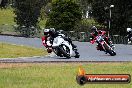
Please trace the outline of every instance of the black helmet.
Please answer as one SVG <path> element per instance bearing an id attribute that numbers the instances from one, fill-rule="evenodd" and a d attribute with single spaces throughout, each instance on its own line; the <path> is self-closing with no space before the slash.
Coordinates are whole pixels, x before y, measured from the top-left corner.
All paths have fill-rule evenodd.
<path id="1" fill-rule="evenodd" d="M 54 35 L 55 33 L 55 28 L 50 28 L 50 32 L 49 30 L 50 35 Z"/>
<path id="2" fill-rule="evenodd" d="M 50 28 L 50 31 L 55 32 L 55 28 Z"/>
<path id="3" fill-rule="evenodd" d="M 55 33 L 55 29 L 53 28 L 49 28 L 51 29 L 46 29 L 44 30 L 44 34 L 45 36 L 49 36 Z"/>
<path id="4" fill-rule="evenodd" d="M 58 30 L 57 32 L 61 34 L 65 33 L 64 32 L 63 30 Z"/>
<path id="5" fill-rule="evenodd" d="M 97 30 L 96 26 L 92 26 L 91 29 L 92 32 L 96 32 Z"/>

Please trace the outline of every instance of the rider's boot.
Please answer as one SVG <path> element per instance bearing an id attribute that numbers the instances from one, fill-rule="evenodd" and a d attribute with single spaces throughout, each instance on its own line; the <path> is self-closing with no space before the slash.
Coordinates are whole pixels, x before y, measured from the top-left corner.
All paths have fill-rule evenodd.
<path id="1" fill-rule="evenodd" d="M 78 58 L 80 57 L 79 53 L 77 49 L 77 46 L 73 44 L 71 44 L 73 48 L 74 53 L 75 51 L 75 56 L 73 57 Z"/>
<path id="2" fill-rule="evenodd" d="M 112 49 L 116 48 L 115 47 L 113 43 L 112 42 L 111 40 L 109 44 Z"/>
<path id="3" fill-rule="evenodd" d="M 77 48 L 77 46 L 73 44 L 71 39 L 68 37 L 69 38 L 64 38 L 72 45 L 73 49 Z"/>
<path id="4" fill-rule="evenodd" d="M 76 49 L 75 51 L 75 58 L 79 58 L 80 56 L 78 51 Z"/>
<path id="5" fill-rule="evenodd" d="M 71 44 L 74 50 L 75 49 L 78 47 L 72 43 Z"/>
<path id="6" fill-rule="evenodd" d="M 98 50 L 100 50 L 100 47 L 98 46 L 95 48 Z"/>
<path id="7" fill-rule="evenodd" d="M 100 44 L 97 44 L 96 49 L 101 51 L 101 49 L 99 45 Z"/>

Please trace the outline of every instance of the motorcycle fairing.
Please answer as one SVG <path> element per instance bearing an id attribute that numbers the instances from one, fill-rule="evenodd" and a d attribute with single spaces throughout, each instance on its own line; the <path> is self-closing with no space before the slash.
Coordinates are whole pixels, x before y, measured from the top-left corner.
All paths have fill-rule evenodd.
<path id="1" fill-rule="evenodd" d="M 70 56 L 75 56 L 75 54 L 70 43 L 69 42 L 64 40 L 61 36 L 58 36 L 55 38 L 54 39 L 52 47 L 57 47 L 64 44 L 65 45 L 69 47 L 70 51 Z"/>

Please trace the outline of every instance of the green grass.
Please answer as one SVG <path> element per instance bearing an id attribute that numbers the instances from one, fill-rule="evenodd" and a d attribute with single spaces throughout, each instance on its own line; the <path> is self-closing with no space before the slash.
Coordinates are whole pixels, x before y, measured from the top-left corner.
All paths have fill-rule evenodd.
<path id="1" fill-rule="evenodd" d="M 4 9 L 0 9 L 0 33 L 5 34 L 13 34 L 11 35 L 15 34 L 13 35 L 18 35 L 20 34 L 16 32 L 14 26 L 15 25 L 17 24 L 14 22 L 14 17 L 16 16 L 14 12 L 13 13 L 14 9 L 10 7 L 11 8 Z M 46 19 L 42 20 L 41 21 L 39 17 L 39 19 L 40 21 L 38 25 L 41 27 L 39 28 L 44 28 L 45 27 Z"/>
<path id="2" fill-rule="evenodd" d="M 0 25 L 5 24 L 11 25 L 15 25 L 16 23 L 14 21 L 15 13 L 13 11 L 15 10 L 12 8 L 9 8 L 5 9 L 0 9 Z M 41 21 L 39 23 L 40 27 L 45 27 L 46 19 L 42 20 L 38 19 Z"/>
<path id="3" fill-rule="evenodd" d="M 125 62 L 123 63 L 86 63 L 82 65 L 83 64 L 81 63 L 62 63 L 58 64 L 56 63 L 38 64 L 32 64 L 28 63 L 18 64 L 0 64 L 0 88 L 132 88 L 132 83 L 128 84 L 85 84 L 84 86 L 80 86 L 80 85 L 76 83 L 76 76 L 78 72 L 78 69 L 81 64 L 83 68 L 84 68 L 87 74 L 112 74 L 110 73 L 117 74 L 128 74 L 132 75 L 132 63 Z"/>
<path id="4" fill-rule="evenodd" d="M 14 20 L 15 15 L 13 11 L 15 10 L 12 8 L 7 8 L 5 9 L 0 9 L 0 33 L 5 34 L 11 34 L 15 33 L 15 31 L 13 25 L 17 24 L 15 23 Z"/>
<path id="5" fill-rule="evenodd" d="M 4 43 L 0 43 L 0 58 L 10 58 L 23 57 L 38 56 L 43 56 L 47 54 L 47 52 L 45 50 L 41 49 L 35 48 L 24 46 L 13 45 Z"/>
<path id="6" fill-rule="evenodd" d="M 14 25 L 15 24 L 14 19 L 15 15 L 12 8 L 8 8 L 6 9 L 0 9 L 0 25 L 3 24 Z"/>

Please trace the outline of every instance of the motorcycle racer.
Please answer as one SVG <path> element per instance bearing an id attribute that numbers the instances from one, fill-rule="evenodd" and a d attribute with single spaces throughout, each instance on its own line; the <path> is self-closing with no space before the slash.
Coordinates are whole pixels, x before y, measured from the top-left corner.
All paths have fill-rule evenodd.
<path id="1" fill-rule="evenodd" d="M 107 43 L 109 45 L 112 47 L 113 46 L 112 42 L 110 38 L 106 36 L 106 31 L 99 30 L 95 27 L 97 26 L 93 26 L 91 29 L 90 43 L 92 43 L 93 44 L 95 40 L 96 36 L 100 35 L 103 36 L 104 39 Z M 99 44 L 98 42 L 97 44 L 97 48 L 96 46 L 97 50 L 102 50 L 102 49 Z"/>
<path id="2" fill-rule="evenodd" d="M 73 49 L 77 48 L 76 47 L 72 42 L 72 40 L 68 37 L 67 37 L 63 34 L 57 31 L 56 32 L 54 28 L 49 28 L 51 29 L 45 29 L 44 31 L 44 35 L 46 36 L 42 37 L 43 44 L 46 48 L 51 47 L 52 47 L 53 42 L 54 38 L 58 37 L 56 36 L 61 36 L 72 45 Z"/>

